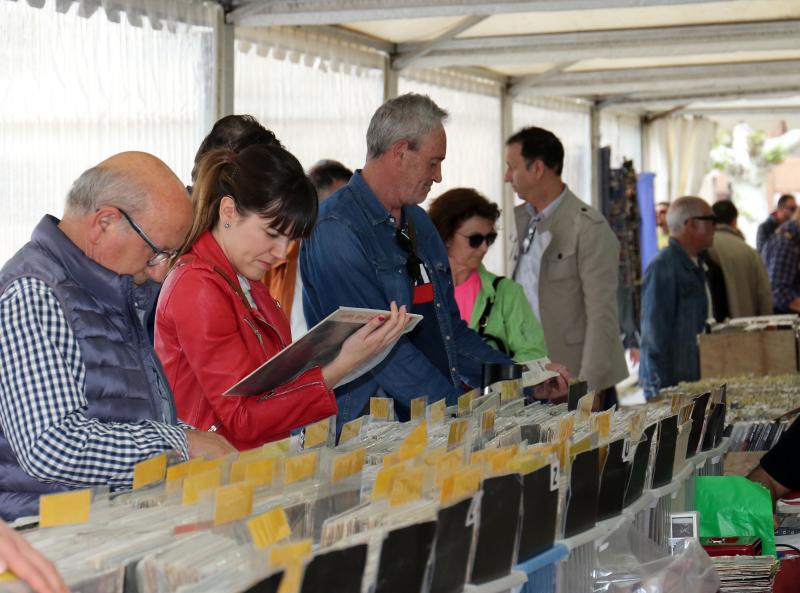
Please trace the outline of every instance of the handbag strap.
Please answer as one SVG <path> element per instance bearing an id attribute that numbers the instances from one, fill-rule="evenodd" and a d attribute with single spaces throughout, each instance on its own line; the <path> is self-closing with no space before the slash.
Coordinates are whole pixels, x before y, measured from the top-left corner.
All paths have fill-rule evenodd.
<path id="1" fill-rule="evenodd" d="M 478 323 L 478 332 L 481 337 L 485 337 L 485 330 L 492 311 L 497 290 L 501 281 L 504 279 L 504 276 L 496 276 L 492 283 L 493 288 L 495 292 L 495 296 L 487 300 L 486 305 Z"/>

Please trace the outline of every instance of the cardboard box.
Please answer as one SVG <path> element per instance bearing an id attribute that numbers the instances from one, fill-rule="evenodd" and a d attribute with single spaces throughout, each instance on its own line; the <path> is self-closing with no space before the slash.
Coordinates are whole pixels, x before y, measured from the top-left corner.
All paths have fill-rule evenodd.
<path id="1" fill-rule="evenodd" d="M 722 378 L 753 374 L 758 376 L 773 375 L 796 372 L 798 368 L 797 339 L 794 331 L 788 329 L 745 332 L 726 332 L 710 334 L 701 334 L 698 338 L 699 342 L 701 379 Z"/>

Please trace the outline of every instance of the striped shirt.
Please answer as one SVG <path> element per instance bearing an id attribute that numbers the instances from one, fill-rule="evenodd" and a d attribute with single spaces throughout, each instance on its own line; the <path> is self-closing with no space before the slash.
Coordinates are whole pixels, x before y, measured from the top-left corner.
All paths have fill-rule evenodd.
<path id="1" fill-rule="evenodd" d="M 129 423 L 105 422 L 85 416 L 89 405 L 85 395 L 85 370 L 77 340 L 68 324 L 58 300 L 43 281 L 27 277 L 15 280 L 0 297 L 0 426 L 24 471 L 40 481 L 57 483 L 73 487 L 87 487 L 107 484 L 113 489 L 131 487 L 134 464 L 170 449 L 176 449 L 185 459 L 188 455 L 184 425 L 175 426 L 148 420 Z"/>

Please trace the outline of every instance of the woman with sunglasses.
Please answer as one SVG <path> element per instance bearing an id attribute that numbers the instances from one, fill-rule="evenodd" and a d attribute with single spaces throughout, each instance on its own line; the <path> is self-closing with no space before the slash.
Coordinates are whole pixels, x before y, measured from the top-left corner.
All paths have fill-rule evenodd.
<path id="1" fill-rule="evenodd" d="M 429 214 L 446 246 L 455 288 L 455 296 L 462 319 L 481 335 L 486 342 L 504 352 L 519 362 L 541 358 L 547 355 L 542 328 L 535 316 L 521 286 L 512 279 L 494 275 L 483 266 L 482 260 L 497 237 L 494 226 L 500 214 L 499 207 L 471 188 L 457 188 L 446 192 L 433 201 L 429 208 Z"/>
<path id="2" fill-rule="evenodd" d="M 237 153 L 224 149 L 210 151 L 200 160 L 192 193 L 194 216 L 192 228 L 162 289 L 156 312 L 155 347 L 175 396 L 179 418 L 199 429 L 219 432 L 241 451 L 287 436 L 293 429 L 337 413 L 333 387 L 352 370 L 390 345 L 401 333 L 407 321 L 405 310 L 392 303 L 390 316 L 378 316 L 344 342 L 338 357 L 322 367 L 314 367 L 260 397 L 222 396 L 226 390 L 292 342 L 288 319 L 260 279 L 277 262 L 284 258 L 291 240 L 307 237 L 316 222 L 318 202 L 316 193 L 297 159 L 278 144 L 249 146 Z"/>

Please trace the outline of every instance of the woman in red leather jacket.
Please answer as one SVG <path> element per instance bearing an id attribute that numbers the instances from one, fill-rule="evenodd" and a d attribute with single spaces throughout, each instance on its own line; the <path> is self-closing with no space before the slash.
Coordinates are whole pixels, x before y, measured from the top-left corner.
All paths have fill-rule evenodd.
<path id="1" fill-rule="evenodd" d="M 241 451 L 287 436 L 292 429 L 337 413 L 333 386 L 359 364 L 386 348 L 402 332 L 407 320 L 405 309 L 393 305 L 390 317 L 377 317 L 345 342 L 338 357 L 324 367 L 314 367 L 269 394 L 270 398 L 221 396 L 225 390 L 291 343 L 289 321 L 260 279 L 273 264 L 285 257 L 290 240 L 307 237 L 315 223 L 318 205 L 315 191 L 296 158 L 279 145 L 254 145 L 236 154 L 228 150 L 211 150 L 200 163 L 192 195 L 194 214 L 193 226 L 177 260 L 162 289 L 156 312 L 155 347 L 175 396 L 179 418 L 201 430 L 217 430 Z"/>

